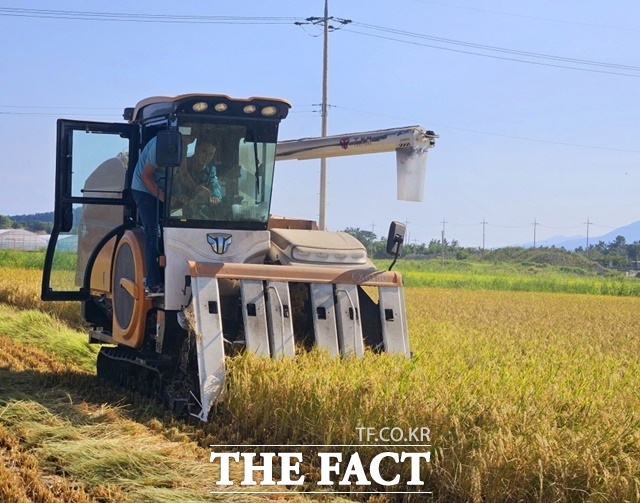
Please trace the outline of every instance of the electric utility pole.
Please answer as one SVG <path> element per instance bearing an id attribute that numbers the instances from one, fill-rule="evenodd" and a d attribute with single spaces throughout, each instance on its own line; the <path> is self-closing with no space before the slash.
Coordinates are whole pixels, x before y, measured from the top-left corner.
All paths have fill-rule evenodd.
<path id="1" fill-rule="evenodd" d="M 325 0 L 324 15 L 322 18 L 314 17 L 307 18 L 305 22 L 316 25 L 322 23 L 323 29 L 323 65 L 322 88 L 321 119 L 322 117 L 321 134 L 322 138 L 328 136 L 328 37 L 329 31 L 337 29 L 329 25 L 329 21 L 335 18 L 329 17 L 328 0 Z M 321 158 L 319 206 L 319 230 L 326 230 L 326 200 L 327 178 L 327 167 L 326 158 Z M 350 20 L 336 18 L 335 20 L 341 25 L 345 25 L 351 22 Z M 295 23 L 301 25 L 306 23 Z"/>
<path id="2" fill-rule="evenodd" d="M 447 223 L 443 217 L 442 225 L 443 225 L 442 229 L 441 242 L 441 266 L 444 266 L 445 245 L 445 224 Z"/>
<path id="3" fill-rule="evenodd" d="M 584 223 L 587 225 L 586 240 L 586 255 L 588 259 L 589 257 L 589 228 L 591 224 L 592 226 L 592 221 L 591 223 L 588 216 L 587 222 Z"/>
<path id="4" fill-rule="evenodd" d="M 323 21 L 323 67 L 322 90 L 322 96 L 321 115 L 322 119 L 321 132 L 321 137 L 326 137 L 328 132 L 328 39 L 329 24 L 328 9 L 328 0 L 325 0 L 324 16 Z M 322 157 L 321 161 L 320 186 L 319 219 L 319 226 L 320 230 L 326 230 L 326 207 L 327 167 L 326 158 Z"/>
<path id="5" fill-rule="evenodd" d="M 406 241 L 408 245 L 409 243 L 410 245 L 410 235 L 409 228 L 408 226 L 410 222 L 409 223 L 408 219 L 405 219 L 405 233 L 407 237 Z"/>
<path id="6" fill-rule="evenodd" d="M 540 225 L 541 224 L 537 222 L 537 219 L 534 219 L 534 223 L 531 224 L 534 226 L 534 234 L 533 243 L 533 247 L 536 248 L 536 229 L 538 225 Z"/>
<path id="7" fill-rule="evenodd" d="M 485 228 L 487 223 L 483 217 L 483 221 L 481 223 L 483 227 L 482 247 L 482 250 L 484 253 L 485 249 Z"/>

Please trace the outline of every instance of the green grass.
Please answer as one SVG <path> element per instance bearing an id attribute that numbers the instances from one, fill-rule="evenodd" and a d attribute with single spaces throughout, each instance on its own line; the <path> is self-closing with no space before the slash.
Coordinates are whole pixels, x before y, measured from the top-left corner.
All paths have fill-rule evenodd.
<path id="1" fill-rule="evenodd" d="M 0 250 L 0 266 L 12 268 L 33 269 L 43 270 L 45 258 L 45 251 Z M 54 257 L 54 270 L 76 271 L 77 252 L 64 252 L 56 253 Z"/>
<path id="2" fill-rule="evenodd" d="M 32 269 L 42 269 L 44 264 L 45 255 L 45 251 L 29 251 L 7 250 L 0 250 L 0 265 L 4 267 Z"/>
<path id="3" fill-rule="evenodd" d="M 446 261 L 442 267 L 440 260 L 399 260 L 393 269 L 402 273 L 407 287 L 424 287 L 468 289 L 569 293 L 624 296 L 640 296 L 640 279 L 626 276 L 616 271 L 602 274 L 579 267 L 527 262 L 521 263 L 478 261 Z M 387 269 L 392 261 L 375 261 L 378 268 Z"/>
<path id="4" fill-rule="evenodd" d="M 626 277 L 617 271 L 605 270 L 580 255 L 560 250 L 528 250 L 517 248 L 506 248 L 493 251 L 465 260 L 446 260 L 443 267 L 439 259 L 419 260 L 399 260 L 394 269 L 402 273 L 407 287 L 422 287 L 450 288 L 569 293 L 623 296 L 640 296 L 640 279 Z M 8 275 L 12 275 L 10 271 L 24 269 L 30 271 L 41 270 L 44 262 L 44 252 L 35 252 L 0 250 L 0 272 L 5 267 Z M 60 281 L 66 279 L 61 274 L 67 274 L 72 284 L 75 276 L 69 273 L 75 271 L 75 253 L 64 253 L 56 256 L 55 270 L 59 272 Z M 14 292 L 0 292 L 0 300 L 14 297 L 21 288 L 20 279 L 12 282 Z M 376 260 L 376 266 L 381 269 L 388 269 L 391 260 Z M 0 290 L 5 287 L 4 282 L 0 281 Z"/>
<path id="5" fill-rule="evenodd" d="M 89 345 L 87 336 L 85 332 L 80 332 L 71 328 L 67 324 L 52 317 L 48 314 L 37 310 L 17 310 L 6 305 L 0 303 L 0 333 L 21 343 L 35 346 L 54 356 L 64 364 L 77 366 L 84 371 L 94 373 L 98 347 L 94 345 Z"/>

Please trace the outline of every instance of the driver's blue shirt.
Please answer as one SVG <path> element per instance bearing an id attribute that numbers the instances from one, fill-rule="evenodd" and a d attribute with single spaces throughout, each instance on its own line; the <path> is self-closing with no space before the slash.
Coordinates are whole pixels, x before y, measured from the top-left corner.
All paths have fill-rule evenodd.
<path id="1" fill-rule="evenodd" d="M 131 187 L 132 189 L 147 193 L 157 197 L 157 194 L 152 194 L 142 180 L 142 175 L 145 165 L 148 164 L 154 168 L 154 171 L 152 177 L 159 188 L 163 189 L 166 172 L 166 168 L 162 167 L 158 167 L 156 160 L 156 137 L 153 137 L 147 144 L 142 151 L 138 159 L 134 172 Z"/>
<path id="2" fill-rule="evenodd" d="M 188 167 L 192 178 L 195 183 L 207 187 L 210 191 L 212 196 L 222 200 L 222 194 L 220 184 L 217 175 L 217 168 L 212 164 L 206 165 L 202 170 L 198 170 L 193 166 L 192 161 L 193 157 L 187 158 Z"/>

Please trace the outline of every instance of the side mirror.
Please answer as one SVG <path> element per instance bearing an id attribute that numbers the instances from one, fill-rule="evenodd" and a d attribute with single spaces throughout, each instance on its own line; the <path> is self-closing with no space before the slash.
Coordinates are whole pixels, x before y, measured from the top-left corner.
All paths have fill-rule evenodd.
<path id="1" fill-rule="evenodd" d="M 179 131 L 172 129 L 158 131 L 156 138 L 156 161 L 158 166 L 174 168 L 179 167 L 182 161 L 182 135 Z"/>
<path id="2" fill-rule="evenodd" d="M 63 232 L 68 232 L 72 230 L 73 226 L 73 209 L 71 204 L 65 204 L 62 208 L 61 214 L 60 231 Z"/>
<path id="3" fill-rule="evenodd" d="M 402 245 L 404 241 L 404 237 L 406 230 L 405 224 L 395 221 L 393 221 L 390 226 L 389 231 L 386 250 L 388 254 L 395 256 L 397 258 L 400 254 L 402 249 Z"/>
<path id="4" fill-rule="evenodd" d="M 401 252 L 406 229 L 406 225 L 396 221 L 393 221 L 390 225 L 386 249 L 388 254 L 393 255 L 394 258 L 388 270 L 391 271 L 397 260 Z"/>

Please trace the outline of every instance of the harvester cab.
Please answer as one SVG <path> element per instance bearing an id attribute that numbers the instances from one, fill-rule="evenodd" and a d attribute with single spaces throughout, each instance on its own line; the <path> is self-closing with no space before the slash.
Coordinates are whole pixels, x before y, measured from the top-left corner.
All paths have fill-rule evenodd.
<path id="1" fill-rule="evenodd" d="M 427 150 L 434 146 L 436 135 L 419 127 L 277 142 L 279 122 L 286 117 L 291 104 L 283 100 L 264 98 L 233 99 L 223 95 L 191 94 L 146 99 L 124 112 L 124 124 L 58 120 L 54 226 L 44 265 L 42 299 L 81 301 L 83 319 L 90 325 L 89 341 L 103 345 L 98 356 L 98 376 L 104 380 L 161 399 L 175 411 L 186 411 L 206 422 L 212 404 L 225 386 L 225 357 L 240 347 L 273 358 L 294 356 L 297 348 L 315 346 L 334 354 L 363 356 L 365 347 L 410 356 L 401 274 L 376 270 L 361 243 L 347 233 L 318 230 L 314 222 L 270 215 L 275 160 L 304 159 L 396 150 L 398 161 L 398 197 L 421 200 Z M 145 296 L 145 239 L 131 191 L 134 171 L 141 149 L 155 137 L 158 184 L 165 195 L 163 204 L 157 204 L 158 254 L 164 277 L 164 296 L 152 299 Z M 398 230 L 387 246 L 398 254 L 403 239 Z"/>

